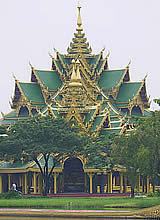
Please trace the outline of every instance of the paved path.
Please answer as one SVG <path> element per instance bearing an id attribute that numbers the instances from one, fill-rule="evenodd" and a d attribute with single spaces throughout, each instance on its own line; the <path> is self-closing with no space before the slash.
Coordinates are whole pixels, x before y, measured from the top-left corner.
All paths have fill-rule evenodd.
<path id="1" fill-rule="evenodd" d="M 105 210 L 61 210 L 43 209 L 19 209 L 7 208 L 4 208 L 0 209 L 0 216 L 21 216 L 40 217 L 81 217 L 122 217 L 126 217 L 130 218 L 134 216 L 135 217 L 132 212 L 125 210 L 127 211 L 123 211 Z"/>

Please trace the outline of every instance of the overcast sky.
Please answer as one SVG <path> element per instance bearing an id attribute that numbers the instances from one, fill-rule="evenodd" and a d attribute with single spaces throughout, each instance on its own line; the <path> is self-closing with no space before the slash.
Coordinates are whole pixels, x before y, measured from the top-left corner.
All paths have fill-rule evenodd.
<path id="1" fill-rule="evenodd" d="M 77 10 L 76 11 L 77 0 L 0 0 L 0 110 L 5 113 L 10 111 L 9 101 L 14 92 L 14 84 L 13 73 L 20 81 L 29 81 L 31 73 L 29 60 L 35 68 L 44 69 L 51 69 L 51 60 L 47 52 L 54 53 L 54 47 L 61 52 L 65 53 L 75 31 Z M 152 100 L 157 97 L 160 97 L 160 25 L 160 0 L 81 0 L 83 25 L 86 35 L 94 53 L 98 53 L 105 45 L 106 50 L 111 52 L 109 60 L 110 68 L 122 68 L 126 66 L 131 58 L 130 72 L 132 80 L 142 80 L 147 73 L 147 91 Z M 155 103 L 151 108 L 157 108 Z"/>

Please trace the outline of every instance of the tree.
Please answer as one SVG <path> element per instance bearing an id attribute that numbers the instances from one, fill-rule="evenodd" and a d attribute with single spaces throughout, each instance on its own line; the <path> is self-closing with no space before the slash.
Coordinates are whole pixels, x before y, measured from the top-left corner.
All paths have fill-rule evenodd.
<path id="1" fill-rule="evenodd" d="M 15 160 L 13 161 L 20 160 L 22 157 L 24 161 L 28 161 L 32 160 L 36 163 L 40 170 L 43 180 L 43 194 L 46 195 L 49 190 L 49 184 L 51 175 L 57 163 L 61 161 L 64 156 L 69 155 L 74 155 L 78 154 L 81 150 L 82 146 L 84 146 L 86 139 L 83 134 L 82 136 L 77 128 L 70 126 L 65 120 L 61 119 L 53 119 L 49 117 L 44 117 L 42 118 L 36 117 L 30 119 L 21 121 L 18 122 L 9 129 L 8 133 L 8 137 L 5 138 L 0 144 L 1 157 L 10 160 Z M 39 161 L 38 157 L 41 153 L 43 156 L 45 162 L 43 166 Z M 49 161 L 52 157 L 53 162 L 51 170 L 49 168 Z"/>
<path id="2" fill-rule="evenodd" d="M 7 131 L 6 132 L 6 127 L 2 125 L 0 127 L 0 134 L 1 136 L 5 135 Z"/>
<path id="3" fill-rule="evenodd" d="M 135 129 L 129 133 L 121 135 L 115 140 L 112 151 L 112 155 L 117 162 L 122 165 L 126 168 L 130 183 L 131 184 L 132 196 L 134 196 L 134 191 L 136 180 L 137 175 L 141 174 L 145 178 L 150 177 L 153 185 L 153 191 L 154 189 L 156 179 L 160 177 L 160 145 L 159 147 L 160 139 L 160 113 L 158 110 L 157 112 L 153 112 L 152 116 L 139 120 L 139 123 Z"/>
<path id="4" fill-rule="evenodd" d="M 94 137 L 90 138 L 90 141 L 87 142 L 89 143 L 85 146 L 84 150 L 85 157 L 88 158 L 88 166 L 90 166 L 96 168 L 110 170 L 113 168 L 113 161 L 111 155 L 111 151 L 113 140 L 115 136 L 114 134 L 108 135 L 99 134 L 101 135 Z"/>
<path id="5" fill-rule="evenodd" d="M 159 179 L 160 173 L 160 144 L 159 146 L 160 140 L 160 112 L 158 111 L 154 111 L 156 112 L 152 112 L 152 116 L 147 118 L 140 122 L 140 124 L 136 130 L 136 134 L 137 144 L 141 147 L 139 151 L 139 156 L 140 156 L 139 160 L 140 172 L 145 176 L 149 176 L 152 182 L 153 186 L 153 192 L 155 188 L 155 182 L 158 177 Z"/>
<path id="6" fill-rule="evenodd" d="M 136 184 L 136 180 L 139 173 L 139 165 L 137 155 L 138 150 L 139 146 L 136 143 L 135 133 L 134 135 L 133 131 L 129 136 L 123 135 L 121 135 L 115 138 L 114 143 L 112 147 L 112 153 L 111 153 L 113 158 L 116 163 L 121 165 L 125 167 L 126 169 L 126 174 L 129 180 L 131 187 L 131 196 L 134 197 L 135 188 Z"/>

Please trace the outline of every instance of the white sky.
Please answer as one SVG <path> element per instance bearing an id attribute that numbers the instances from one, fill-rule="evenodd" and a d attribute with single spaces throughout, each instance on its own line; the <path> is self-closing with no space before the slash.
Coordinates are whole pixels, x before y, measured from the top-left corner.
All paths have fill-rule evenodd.
<path id="1" fill-rule="evenodd" d="M 29 60 L 35 68 L 44 69 L 50 69 L 51 65 L 51 60 L 47 52 L 53 53 L 53 48 L 65 53 L 75 31 L 76 26 L 77 0 L 0 0 L 0 110 L 5 113 L 10 111 L 9 101 L 13 95 L 14 89 L 14 84 L 13 73 L 20 81 L 29 81 L 31 70 L 30 72 Z M 148 73 L 147 82 L 147 90 L 152 99 L 160 96 L 160 88 L 159 90 L 160 77 L 160 0 L 81 0 L 82 12 L 82 19 L 85 32 L 88 39 L 92 47 L 94 53 L 97 53 L 105 46 L 111 53 L 109 61 L 111 68 L 121 68 L 126 66 L 131 58 L 130 72 L 132 80 L 142 80 Z M 152 108 L 158 107 L 155 103 Z"/>

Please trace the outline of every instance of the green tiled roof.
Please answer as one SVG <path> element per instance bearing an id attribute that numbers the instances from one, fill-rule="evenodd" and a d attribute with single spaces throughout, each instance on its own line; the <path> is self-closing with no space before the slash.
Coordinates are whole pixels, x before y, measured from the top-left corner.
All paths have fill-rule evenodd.
<path id="1" fill-rule="evenodd" d="M 10 112 L 3 117 L 5 118 L 2 118 L 0 124 L 6 125 L 9 124 L 14 124 L 18 118 L 16 111 L 12 111 Z"/>
<path id="2" fill-rule="evenodd" d="M 31 106 L 34 107 L 40 107 L 41 110 L 45 105 L 46 107 L 46 104 L 44 103 L 31 103 Z"/>
<path id="3" fill-rule="evenodd" d="M 0 124 L 4 125 L 13 124 L 15 123 L 17 119 L 2 119 L 0 123 Z"/>
<path id="4" fill-rule="evenodd" d="M 103 111 L 108 108 L 108 107 L 107 103 L 103 102 L 101 105 L 101 111 Z"/>
<path id="5" fill-rule="evenodd" d="M 14 163 L 1 161 L 0 164 L 0 169 L 11 169 L 15 168 L 24 169 L 29 167 L 30 166 L 30 162 L 34 162 L 33 161 L 22 163 L 21 161 L 17 162 Z M 49 159 L 49 168 L 52 168 L 53 164 L 53 159 L 51 156 Z M 44 158 L 42 157 L 39 161 L 42 167 L 43 165 L 44 167 Z M 61 164 L 59 163 L 55 166 L 57 167 L 61 167 Z M 35 168 L 39 168 L 36 163 L 35 165 L 32 166 Z"/>
<path id="6" fill-rule="evenodd" d="M 97 128 L 101 123 L 104 117 L 103 115 L 98 115 L 94 120 L 93 125 L 92 123 L 91 131 L 96 131 Z"/>
<path id="7" fill-rule="evenodd" d="M 65 55 L 58 53 L 58 54 L 60 58 L 64 64 L 69 64 L 67 65 L 71 64 L 72 60 L 72 58 L 69 58 L 65 57 Z"/>
<path id="8" fill-rule="evenodd" d="M 114 116 L 112 117 L 117 116 L 117 113 L 115 111 L 111 110 L 110 112 L 110 116 Z"/>
<path id="9" fill-rule="evenodd" d="M 57 117 L 59 116 L 59 112 L 56 110 L 52 110 L 56 118 Z"/>
<path id="10" fill-rule="evenodd" d="M 153 112 L 149 110 L 144 110 L 144 116 L 152 116 L 152 114 Z"/>
<path id="11" fill-rule="evenodd" d="M 97 65 L 96 70 L 96 72 L 99 72 L 103 64 L 104 60 L 100 60 Z"/>
<path id="12" fill-rule="evenodd" d="M 90 112 L 86 113 L 85 116 L 84 122 L 85 124 L 89 122 L 92 118 L 96 110 L 97 109 L 91 109 Z"/>
<path id="13" fill-rule="evenodd" d="M 97 96 L 97 100 L 102 100 L 103 98 L 102 94 L 101 94 Z"/>
<path id="14" fill-rule="evenodd" d="M 16 111 L 12 111 L 10 112 L 3 117 L 7 119 L 12 118 L 16 118 L 17 116 L 17 112 Z"/>
<path id="15" fill-rule="evenodd" d="M 127 108 L 128 106 L 128 104 L 126 103 L 117 103 L 116 102 L 115 107 L 119 108 L 123 107 Z"/>
<path id="16" fill-rule="evenodd" d="M 110 123 L 112 128 L 116 128 L 121 126 L 120 125 L 121 121 L 113 121 L 111 122 Z"/>
<path id="17" fill-rule="evenodd" d="M 45 105 L 45 102 L 42 94 L 41 89 L 39 85 L 40 84 L 34 83 L 27 83 L 19 82 L 19 84 L 26 98 L 31 102 L 40 103 L 44 103 Z"/>
<path id="18" fill-rule="evenodd" d="M 7 118 L 5 115 L 3 119 L 1 119 L 0 124 L 4 125 L 13 124 L 17 122 L 17 120 L 22 120 L 30 118 L 28 117 L 30 116 L 26 117 L 16 116 L 13 118 L 7 116 Z"/>
<path id="19" fill-rule="evenodd" d="M 62 82 L 59 76 L 57 71 L 52 71 L 54 70 L 49 71 L 39 70 L 35 70 L 35 72 L 38 77 L 44 85 L 44 86 L 48 88 L 48 90 L 52 91 L 53 90 L 57 90 L 62 84 Z"/>
<path id="20" fill-rule="evenodd" d="M 98 83 L 99 87 L 103 89 L 104 90 L 109 90 L 116 86 L 119 83 L 123 76 L 125 72 L 125 69 L 120 69 L 122 70 L 106 70 L 101 73 Z"/>
<path id="21" fill-rule="evenodd" d="M 101 130 L 101 132 L 100 133 L 104 135 L 116 134 L 120 134 L 118 133 L 122 130 L 120 129 L 116 129 L 112 128 L 114 129 L 105 129 Z"/>
<path id="22" fill-rule="evenodd" d="M 49 168 L 52 168 L 53 164 L 53 158 L 51 155 L 48 162 Z M 41 164 L 42 168 L 45 164 L 45 162 L 43 156 L 40 160 L 39 158 L 39 163 Z M 59 163 L 61 162 L 57 162 L 56 167 L 60 167 L 63 166 Z M 35 168 L 39 168 L 37 164 L 36 164 L 32 167 Z"/>
<path id="23" fill-rule="evenodd" d="M 58 94 L 55 99 L 58 101 L 61 101 L 63 97 L 61 97 L 63 96 Z"/>
<path id="24" fill-rule="evenodd" d="M 141 87 L 142 86 L 142 82 L 131 82 L 127 83 L 123 83 L 120 88 L 117 98 L 117 100 L 115 101 L 120 102 L 129 102 L 129 100 L 132 100 L 137 93 Z"/>
<path id="25" fill-rule="evenodd" d="M 58 70 L 63 74 L 64 73 L 64 69 L 60 61 L 61 60 L 54 60 L 55 65 L 57 70 Z"/>
<path id="26" fill-rule="evenodd" d="M 27 168 L 27 164 L 29 163 L 15 162 L 17 163 L 6 162 L 2 162 L 4 161 L 0 162 L 0 169 L 16 168 Z"/>
<path id="27" fill-rule="evenodd" d="M 99 58 L 100 54 L 98 54 L 93 57 L 87 58 L 88 64 L 93 65 L 95 65 L 97 62 Z"/>

